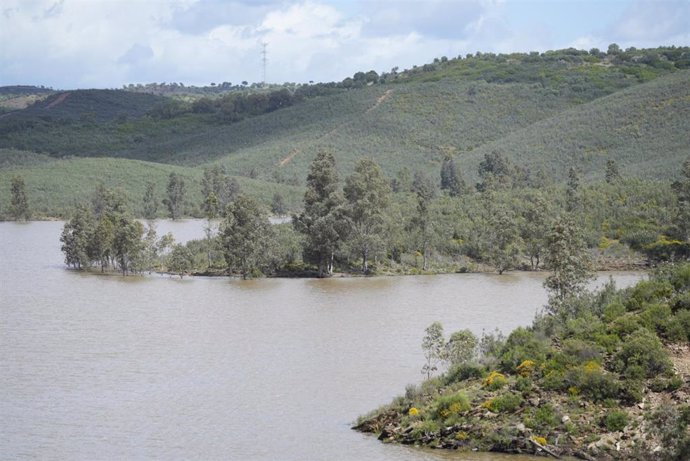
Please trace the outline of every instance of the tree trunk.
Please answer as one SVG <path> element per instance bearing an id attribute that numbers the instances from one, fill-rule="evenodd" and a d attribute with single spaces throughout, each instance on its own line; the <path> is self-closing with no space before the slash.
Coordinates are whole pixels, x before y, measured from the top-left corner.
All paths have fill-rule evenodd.
<path id="1" fill-rule="evenodd" d="M 363 260 L 362 263 L 363 272 L 365 275 L 368 271 L 368 250 L 366 249 L 364 249 L 362 253 Z"/>

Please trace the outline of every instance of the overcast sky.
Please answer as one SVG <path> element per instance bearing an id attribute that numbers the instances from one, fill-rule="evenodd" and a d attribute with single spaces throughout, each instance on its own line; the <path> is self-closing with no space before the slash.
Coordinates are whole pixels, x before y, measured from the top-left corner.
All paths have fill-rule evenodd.
<path id="1" fill-rule="evenodd" d="M 338 81 L 361 70 L 389 71 L 395 65 L 402 69 L 432 61 L 436 57 L 452 57 L 477 52 L 542 51 L 569 47 L 605 49 L 613 41 L 624 47 L 690 46 L 690 0 L 532 0 L 99 0 L 0 0 L 0 85 L 27 84 L 52 86 L 57 89 L 86 88 L 117 88 L 128 83 L 171 82 L 200 85 L 223 82 L 262 81 L 261 42 L 267 43 L 267 82 Z"/>

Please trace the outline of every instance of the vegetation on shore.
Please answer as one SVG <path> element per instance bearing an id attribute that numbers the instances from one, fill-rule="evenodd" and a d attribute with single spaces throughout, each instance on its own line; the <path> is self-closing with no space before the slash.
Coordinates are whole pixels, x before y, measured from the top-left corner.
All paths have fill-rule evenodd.
<path id="1" fill-rule="evenodd" d="M 554 456 L 572 456 L 587 460 L 597 459 L 684 460 L 690 456 L 690 312 L 687 301 L 690 290 L 690 264 L 664 266 L 653 272 L 649 278 L 626 290 L 618 290 L 611 283 L 596 293 L 568 293 L 564 298 L 552 290 L 549 304 L 529 328 L 517 328 L 505 339 L 500 333 L 483 334 L 479 341 L 470 331 L 455 332 L 446 343 L 441 325 L 437 323 L 427 328 L 423 346 L 427 360 L 422 371 L 429 376 L 440 366 L 448 370 L 419 384 L 408 386 L 403 396 L 359 419 L 354 429 L 376 434 L 381 441 L 450 449 L 546 454 Z"/>

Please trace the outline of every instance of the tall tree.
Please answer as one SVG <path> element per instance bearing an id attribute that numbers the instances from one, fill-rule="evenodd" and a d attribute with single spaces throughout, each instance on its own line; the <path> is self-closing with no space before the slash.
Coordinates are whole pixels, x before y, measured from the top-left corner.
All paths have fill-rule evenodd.
<path id="1" fill-rule="evenodd" d="M 144 232 L 144 225 L 127 213 L 119 213 L 115 219 L 114 232 L 112 245 L 114 256 L 123 275 L 137 268 L 143 253 L 144 247 L 142 239 Z"/>
<path id="2" fill-rule="evenodd" d="M 687 158 L 683 164 L 681 171 L 682 175 L 680 180 L 676 181 L 672 184 L 672 188 L 676 196 L 676 205 L 673 217 L 673 224 L 675 237 L 683 241 L 690 239 L 690 158 Z"/>
<path id="3" fill-rule="evenodd" d="M 362 260 L 362 271 L 367 274 L 369 257 L 384 247 L 383 236 L 385 211 L 389 203 L 390 187 L 381 170 L 380 166 L 372 160 L 364 158 L 358 161 L 352 174 L 346 178 L 344 192 L 347 203 L 344 211 L 349 224 L 348 245 Z"/>
<path id="4" fill-rule="evenodd" d="M 466 185 L 459 173 L 455 162 L 453 158 L 447 155 L 442 164 L 440 173 L 441 179 L 441 190 L 445 190 L 451 197 L 457 197 L 466 192 Z"/>
<path id="5" fill-rule="evenodd" d="M 342 236 L 344 232 L 341 216 L 341 207 L 344 199 L 338 190 L 338 176 L 335 165 L 335 158 L 331 153 L 319 152 L 311 165 L 307 179 L 307 186 L 304 198 L 304 211 L 293 221 L 296 229 L 305 235 L 305 242 L 303 260 L 318 265 L 318 272 L 320 277 L 330 276 L 333 271 L 335 254 L 342 244 Z"/>
<path id="6" fill-rule="evenodd" d="M 518 224 L 514 212 L 505 206 L 499 206 L 494 208 L 490 215 L 487 230 L 488 256 L 488 260 L 496 269 L 499 274 L 516 266 L 517 264 L 521 241 L 518 230 Z"/>
<path id="7" fill-rule="evenodd" d="M 11 180 L 10 193 L 11 196 L 10 201 L 10 214 L 14 220 L 30 220 L 31 215 L 26 192 L 26 185 L 23 177 L 19 175 L 14 175 Z"/>
<path id="8" fill-rule="evenodd" d="M 285 216 L 287 212 L 287 208 L 284 202 L 283 196 L 277 191 L 273 196 L 271 206 L 271 212 L 277 216 Z"/>
<path id="9" fill-rule="evenodd" d="M 606 183 L 612 184 L 620 180 L 621 176 L 616 162 L 614 159 L 609 159 L 606 164 L 605 177 Z"/>
<path id="10" fill-rule="evenodd" d="M 431 217 L 431 205 L 436 193 L 434 184 L 428 176 L 420 172 L 416 172 L 414 176 L 413 189 L 416 195 L 417 201 L 416 213 L 411 220 L 411 228 L 416 230 L 418 245 L 423 258 L 423 270 L 428 270 L 431 250 L 431 243 L 433 232 L 433 221 Z"/>
<path id="11" fill-rule="evenodd" d="M 222 238 L 225 258 L 229 269 L 238 272 L 246 279 L 261 270 L 268 261 L 269 251 L 269 243 L 272 238 L 272 230 L 267 217 L 259 205 L 252 199 L 244 195 L 240 195 L 229 205 L 223 227 Z"/>
<path id="12" fill-rule="evenodd" d="M 520 232 L 521 237 L 524 243 L 526 255 L 530 258 L 530 265 L 532 270 L 537 270 L 545 250 L 545 237 L 548 233 L 550 228 L 551 203 L 547 201 L 543 194 L 537 190 L 528 196 L 521 211 L 522 218 Z"/>
<path id="13" fill-rule="evenodd" d="M 568 172 L 568 179 L 566 187 L 566 210 L 570 212 L 577 211 L 580 207 L 581 198 L 580 185 L 580 178 L 578 170 L 575 167 L 571 167 Z"/>
<path id="14" fill-rule="evenodd" d="M 155 192 L 155 183 L 149 181 L 146 184 L 146 189 L 143 198 L 143 214 L 145 219 L 151 220 L 156 218 L 157 210 L 158 212 L 159 202 Z"/>
<path id="15" fill-rule="evenodd" d="M 60 242 L 62 243 L 61 250 L 65 255 L 65 263 L 70 266 L 76 269 L 84 269 L 89 267 L 91 263 L 91 259 L 89 255 L 89 244 L 94 228 L 94 223 L 93 216 L 88 208 L 84 206 L 78 206 L 70 220 L 66 222 L 61 233 Z"/>
<path id="16" fill-rule="evenodd" d="M 167 189 L 167 196 L 164 200 L 169 212 L 171 219 L 175 220 L 179 218 L 181 214 L 186 192 L 186 186 L 183 177 L 173 172 L 174 173 L 170 173 Z"/>
<path id="17" fill-rule="evenodd" d="M 561 313 L 561 308 L 566 300 L 583 292 L 587 284 L 593 277 L 592 269 L 585 242 L 581 235 L 581 231 L 569 217 L 561 217 L 553 225 L 547 237 L 547 255 L 546 262 L 552 273 L 547 278 L 544 285 L 549 292 L 549 310 L 555 314 Z"/>
<path id="18" fill-rule="evenodd" d="M 426 375 L 428 380 L 430 378 L 434 371 L 437 371 L 439 363 L 445 359 L 445 342 L 444 338 L 443 327 L 440 322 L 434 322 L 425 329 L 425 335 L 423 339 L 422 346 L 426 362 L 422 369 L 422 373 Z"/>
<path id="19" fill-rule="evenodd" d="M 480 163 L 478 169 L 478 173 L 481 180 L 476 186 L 477 190 L 481 192 L 488 190 L 492 190 L 502 188 L 508 188 L 512 186 L 512 177 L 514 169 L 509 161 L 499 152 L 494 151 L 488 154 L 485 154 L 483 159 Z"/>

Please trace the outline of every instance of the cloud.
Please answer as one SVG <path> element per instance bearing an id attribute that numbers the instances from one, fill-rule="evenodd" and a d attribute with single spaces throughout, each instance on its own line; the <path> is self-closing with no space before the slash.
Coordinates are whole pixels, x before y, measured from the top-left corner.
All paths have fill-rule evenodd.
<path id="1" fill-rule="evenodd" d="M 568 14 L 549 3 L 520 3 L 496 0 L 184 0 L 162 1 L 124 0 L 3 0 L 0 10 L 0 84 L 45 84 L 60 88 L 87 87 L 118 87 L 126 83 L 169 82 L 203 85 L 213 82 L 261 81 L 262 77 L 261 43 L 268 43 L 268 80 L 273 82 L 338 81 L 361 70 L 386 71 L 393 67 L 405 68 L 425 63 L 444 55 L 450 57 L 477 51 L 506 52 L 540 50 L 577 44 L 580 48 L 603 47 L 614 40 L 623 46 L 654 46 L 667 43 L 688 44 L 688 32 L 683 20 L 690 15 L 687 2 L 614 2 L 598 9 L 597 31 L 582 25 L 592 13 L 578 3 L 566 0 Z"/>

